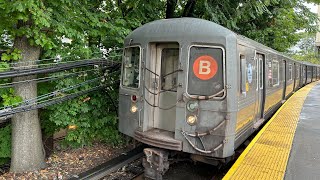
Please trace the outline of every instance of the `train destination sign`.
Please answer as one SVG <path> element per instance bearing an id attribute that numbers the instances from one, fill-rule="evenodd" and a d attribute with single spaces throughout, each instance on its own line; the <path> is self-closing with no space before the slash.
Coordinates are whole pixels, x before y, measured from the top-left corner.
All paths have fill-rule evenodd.
<path id="1" fill-rule="evenodd" d="M 193 71 L 196 76 L 197 77 L 202 80 L 206 80 L 210 79 L 215 76 L 218 70 L 218 65 L 216 61 L 213 57 L 207 55 L 203 55 L 203 56 L 198 57 L 195 61 L 193 65 Z"/>

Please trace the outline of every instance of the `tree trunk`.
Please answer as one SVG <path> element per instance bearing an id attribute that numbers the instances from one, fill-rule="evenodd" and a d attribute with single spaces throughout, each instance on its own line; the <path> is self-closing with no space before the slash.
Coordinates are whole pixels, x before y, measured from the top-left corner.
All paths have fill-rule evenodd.
<path id="1" fill-rule="evenodd" d="M 188 0 L 187 4 L 186 4 L 183 12 L 182 17 L 192 17 L 193 15 L 194 10 L 195 8 L 196 0 Z"/>
<path id="2" fill-rule="evenodd" d="M 167 0 L 166 15 L 166 19 L 173 18 L 174 18 L 174 11 L 176 7 L 177 3 L 177 0 Z"/>
<path id="3" fill-rule="evenodd" d="M 38 116 L 38 110 L 33 110 L 31 111 L 18 113 L 13 116 L 12 121 L 12 148 L 11 167 L 10 171 L 18 173 L 20 172 L 31 171 L 37 170 L 45 167 L 44 155 L 44 151 L 42 141 L 42 137 L 39 117 Z M 15 39 L 14 46 L 15 48 L 21 51 L 22 58 L 19 62 L 25 62 L 16 66 L 23 66 L 34 65 L 35 61 L 31 62 L 27 62 L 25 61 L 35 60 L 39 59 L 40 53 L 40 47 L 31 46 L 28 41 L 27 37 L 18 37 Z M 22 83 L 15 85 L 14 89 L 17 96 L 21 96 L 24 100 L 37 97 L 37 85 L 34 81 L 32 82 Z M 27 80 L 36 78 L 36 74 L 31 76 L 19 77 L 13 78 L 14 82 Z M 27 67 L 19 67 L 22 68 L 29 68 Z"/>

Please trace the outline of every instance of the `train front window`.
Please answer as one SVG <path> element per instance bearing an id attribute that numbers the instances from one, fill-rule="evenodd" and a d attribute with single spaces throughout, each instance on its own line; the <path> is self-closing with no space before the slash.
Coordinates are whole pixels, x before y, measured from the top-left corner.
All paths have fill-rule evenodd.
<path id="1" fill-rule="evenodd" d="M 198 46 L 194 45 L 190 47 L 189 54 L 189 65 L 187 93 L 194 96 L 209 96 L 206 98 L 214 98 L 219 99 L 224 98 L 225 94 L 224 73 L 224 49 L 220 47 L 210 46 Z"/>
<path id="2" fill-rule="evenodd" d="M 140 47 L 128 47 L 130 48 L 126 48 L 125 47 L 123 59 L 124 57 L 123 64 L 122 83 L 122 85 L 127 87 L 134 88 L 138 88 L 139 86 L 139 73 L 140 53 Z"/>

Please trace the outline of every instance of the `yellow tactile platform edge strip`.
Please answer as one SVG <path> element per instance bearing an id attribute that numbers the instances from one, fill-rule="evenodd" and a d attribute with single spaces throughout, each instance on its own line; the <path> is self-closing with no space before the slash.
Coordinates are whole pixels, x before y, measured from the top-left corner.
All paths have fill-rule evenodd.
<path id="1" fill-rule="evenodd" d="M 294 136 L 301 110 L 308 93 L 318 83 L 314 82 L 305 86 L 292 95 L 279 109 L 275 114 L 260 131 L 242 153 L 223 179 L 223 180 L 236 179 L 283 179 L 286 169 L 287 163 L 291 149 Z"/>

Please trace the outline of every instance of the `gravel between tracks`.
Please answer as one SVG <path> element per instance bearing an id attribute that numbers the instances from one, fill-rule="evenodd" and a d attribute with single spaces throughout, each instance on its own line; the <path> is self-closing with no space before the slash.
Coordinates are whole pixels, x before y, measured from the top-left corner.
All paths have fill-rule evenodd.
<path id="1" fill-rule="evenodd" d="M 131 145 L 124 147 L 112 147 L 105 144 L 96 143 L 91 146 L 87 146 L 80 148 L 75 149 L 57 150 L 51 155 L 50 155 L 46 161 L 47 165 L 47 168 L 37 171 L 21 173 L 6 173 L 1 176 L 0 175 L 0 179 L 62 179 L 67 179 L 71 177 L 77 177 L 77 175 L 94 167 L 117 156 L 129 150 L 133 147 Z"/>

